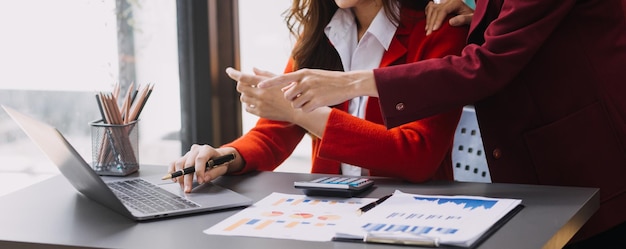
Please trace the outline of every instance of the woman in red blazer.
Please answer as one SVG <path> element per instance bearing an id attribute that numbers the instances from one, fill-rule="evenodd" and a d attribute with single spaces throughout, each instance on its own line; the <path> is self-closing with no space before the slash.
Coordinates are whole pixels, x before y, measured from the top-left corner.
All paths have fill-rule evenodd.
<path id="1" fill-rule="evenodd" d="M 304 70 L 259 83 L 260 88 L 284 82 L 298 82 L 284 93 L 295 107 L 308 111 L 320 106 L 336 103 L 357 95 L 379 96 L 386 125 L 391 127 L 421 119 L 468 104 L 474 104 L 482 136 L 492 180 L 496 182 L 575 186 L 600 188 L 600 208 L 580 230 L 575 240 L 585 238 L 611 228 L 618 231 L 612 240 L 598 239 L 594 249 L 613 244 L 611 248 L 626 248 L 626 75 L 626 21 L 622 9 L 623 0 L 477 0 L 467 44 L 461 55 L 384 68 L 344 73 L 315 70 Z"/>
<path id="2" fill-rule="evenodd" d="M 309 134 L 313 137 L 312 172 L 342 174 L 341 163 L 356 165 L 368 170 L 371 175 L 396 177 L 416 182 L 434 179 L 453 180 L 450 153 L 455 130 L 462 108 L 456 108 L 423 120 L 410 122 L 389 130 L 384 126 L 377 98 L 369 98 L 364 106 L 364 119 L 354 116 L 347 112 L 350 103 L 346 102 L 331 108 L 320 109 L 320 113 L 305 114 L 308 121 L 303 122 L 298 118 L 288 117 L 292 114 L 281 111 L 271 111 L 265 116 L 262 111 L 272 104 L 282 106 L 280 110 L 295 111 L 283 97 L 279 88 L 269 89 L 260 89 L 252 87 L 261 76 L 246 75 L 229 68 L 229 75 L 238 80 L 238 91 L 242 92 L 242 101 L 247 104 L 249 112 L 271 118 L 260 118 L 255 127 L 242 137 L 217 149 L 207 145 L 194 145 L 186 155 L 170 165 L 169 172 L 193 165 L 201 165 L 195 169 L 199 183 L 209 181 L 220 175 L 227 173 L 238 174 L 255 170 L 273 170 L 287 158 L 305 135 Z M 459 53 L 464 45 L 464 38 L 467 34 L 467 28 L 446 27 L 435 34 L 428 36 L 423 32 L 425 24 L 424 8 L 428 1 L 402 2 L 398 11 L 395 0 L 375 2 L 388 4 L 384 15 L 376 9 L 379 18 L 389 19 L 381 23 L 389 23 L 395 13 L 399 13 L 399 22 L 395 34 L 391 30 L 387 51 L 381 50 L 381 55 L 374 67 L 383 67 Z M 306 23 L 286 71 L 306 67 L 332 69 L 343 69 L 338 53 L 326 37 L 323 29 L 330 20 L 322 20 L 323 24 L 319 27 Z M 226 167 L 218 167 L 205 173 L 203 165 L 209 158 L 234 152 L 237 158 Z M 317 15 L 331 19 L 338 7 L 331 1 L 306 1 L 312 4 L 331 5 L 332 12 Z M 192 176 L 187 176 L 181 183 L 186 191 L 190 191 Z M 343 13 L 363 13 L 356 9 Z M 301 9 L 318 9 L 316 5 Z M 310 34 L 306 28 L 317 28 Z M 381 38 L 373 35 L 362 39 Z M 312 39 L 317 35 L 322 34 L 319 40 Z M 359 19 L 361 28 L 365 19 Z M 372 1 L 361 1 L 363 5 Z M 348 16 L 348 21 L 356 19 Z M 336 46 L 344 41 L 338 40 Z M 364 33 L 354 30 L 360 35 Z"/>

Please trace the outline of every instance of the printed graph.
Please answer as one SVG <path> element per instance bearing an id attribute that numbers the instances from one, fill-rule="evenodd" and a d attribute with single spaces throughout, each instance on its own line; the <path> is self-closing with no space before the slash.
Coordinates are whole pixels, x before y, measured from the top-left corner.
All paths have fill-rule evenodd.
<path id="1" fill-rule="evenodd" d="M 434 219 L 441 220 L 457 220 L 461 219 L 461 216 L 457 215 L 445 215 L 437 214 L 415 213 L 397 212 L 393 212 L 386 216 L 387 219 L 393 219 L 414 220 L 436 220 Z"/>
<path id="2" fill-rule="evenodd" d="M 262 200 L 206 230 L 207 234 L 249 236 L 294 239 L 314 241 L 328 241 L 333 236 L 337 226 L 341 223 L 357 218 L 357 209 L 374 200 L 370 198 L 352 198 L 348 199 L 318 198 L 309 197 L 304 195 L 292 195 L 273 193 Z"/>
<path id="3" fill-rule="evenodd" d="M 321 199 L 301 198 L 281 198 L 272 203 L 272 206 L 281 206 L 286 205 L 295 206 L 308 205 L 312 206 L 319 205 L 342 205 L 346 204 L 351 205 L 355 205 L 364 204 L 360 201 L 350 200 L 329 200 Z"/>
<path id="4" fill-rule="evenodd" d="M 463 206 L 463 209 L 470 209 L 472 210 L 478 208 L 491 209 L 497 202 L 497 200 L 484 200 L 464 198 L 437 198 L 419 197 L 415 196 L 414 199 L 417 200 L 432 202 L 441 205 L 448 203 L 452 203 L 456 205 Z"/>
<path id="5" fill-rule="evenodd" d="M 428 236 L 447 234 L 455 234 L 459 230 L 456 228 L 436 227 L 430 226 L 402 225 L 397 224 L 377 223 L 367 223 L 362 227 L 365 231 L 370 232 L 400 232 L 409 233 L 417 235 L 430 235 Z"/>
<path id="6" fill-rule="evenodd" d="M 234 231 L 239 230 L 243 231 L 248 230 L 266 230 L 289 229 L 305 226 L 300 229 L 306 229 L 306 226 L 312 226 L 316 227 L 316 229 L 320 227 L 333 227 L 337 225 L 336 223 L 311 221 L 298 221 L 278 219 L 268 219 L 246 218 L 242 218 L 225 227 L 223 231 Z"/>

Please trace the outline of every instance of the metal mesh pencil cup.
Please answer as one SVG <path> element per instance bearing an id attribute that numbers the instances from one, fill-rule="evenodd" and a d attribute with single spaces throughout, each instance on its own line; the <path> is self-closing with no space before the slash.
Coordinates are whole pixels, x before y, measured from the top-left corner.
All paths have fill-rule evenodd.
<path id="1" fill-rule="evenodd" d="M 125 176 L 134 173 L 139 169 L 138 140 L 138 120 L 127 124 L 106 124 L 100 120 L 90 123 L 92 140 L 92 169 L 99 175 Z"/>

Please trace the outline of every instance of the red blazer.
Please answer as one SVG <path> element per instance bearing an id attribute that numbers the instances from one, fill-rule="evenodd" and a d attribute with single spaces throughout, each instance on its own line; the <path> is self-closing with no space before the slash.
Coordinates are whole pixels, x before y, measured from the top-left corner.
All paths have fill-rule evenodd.
<path id="1" fill-rule="evenodd" d="M 322 138 L 313 137 L 312 172 L 339 174 L 341 161 L 369 169 L 371 175 L 396 177 L 415 182 L 425 181 L 431 178 L 453 180 L 450 153 L 455 130 L 460 116 L 461 108 L 454 108 L 442 114 L 418 121 L 408 123 L 389 130 L 384 126 L 377 98 L 369 98 L 366 108 L 365 120 L 353 116 L 346 112 L 348 102 L 333 108 Z M 381 67 L 443 56 L 451 54 L 459 54 L 464 45 L 464 38 L 467 34 L 467 28 L 446 27 L 435 34 L 425 37 L 425 19 L 423 11 L 401 9 L 401 22 L 388 51 L 384 53 L 381 63 Z M 306 132 L 303 128 L 289 123 L 279 122 L 261 118 L 248 133 L 231 143 L 226 145 L 236 148 L 246 162 L 243 172 L 254 170 L 273 170 L 289 156 Z"/>
<path id="2" fill-rule="evenodd" d="M 462 55 L 374 70 L 386 124 L 390 127 L 454 109 L 466 104 L 475 104 L 477 114 L 492 180 L 498 182 L 593 187 L 601 189 L 601 208 L 580 231 L 577 240 L 626 221 L 626 122 L 626 21 L 619 0 L 478 0 L 468 39 L 469 45 L 463 50 Z M 398 103 L 404 103 L 404 109 L 396 109 Z"/>

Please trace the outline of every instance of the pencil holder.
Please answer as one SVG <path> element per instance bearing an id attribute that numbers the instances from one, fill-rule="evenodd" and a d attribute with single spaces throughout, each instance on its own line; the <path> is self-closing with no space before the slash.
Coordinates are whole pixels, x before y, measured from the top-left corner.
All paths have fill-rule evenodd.
<path id="1" fill-rule="evenodd" d="M 138 120 L 127 124 L 107 124 L 101 121 L 90 122 L 92 139 L 92 169 L 99 175 L 125 176 L 135 172 L 139 169 L 138 146 Z"/>

